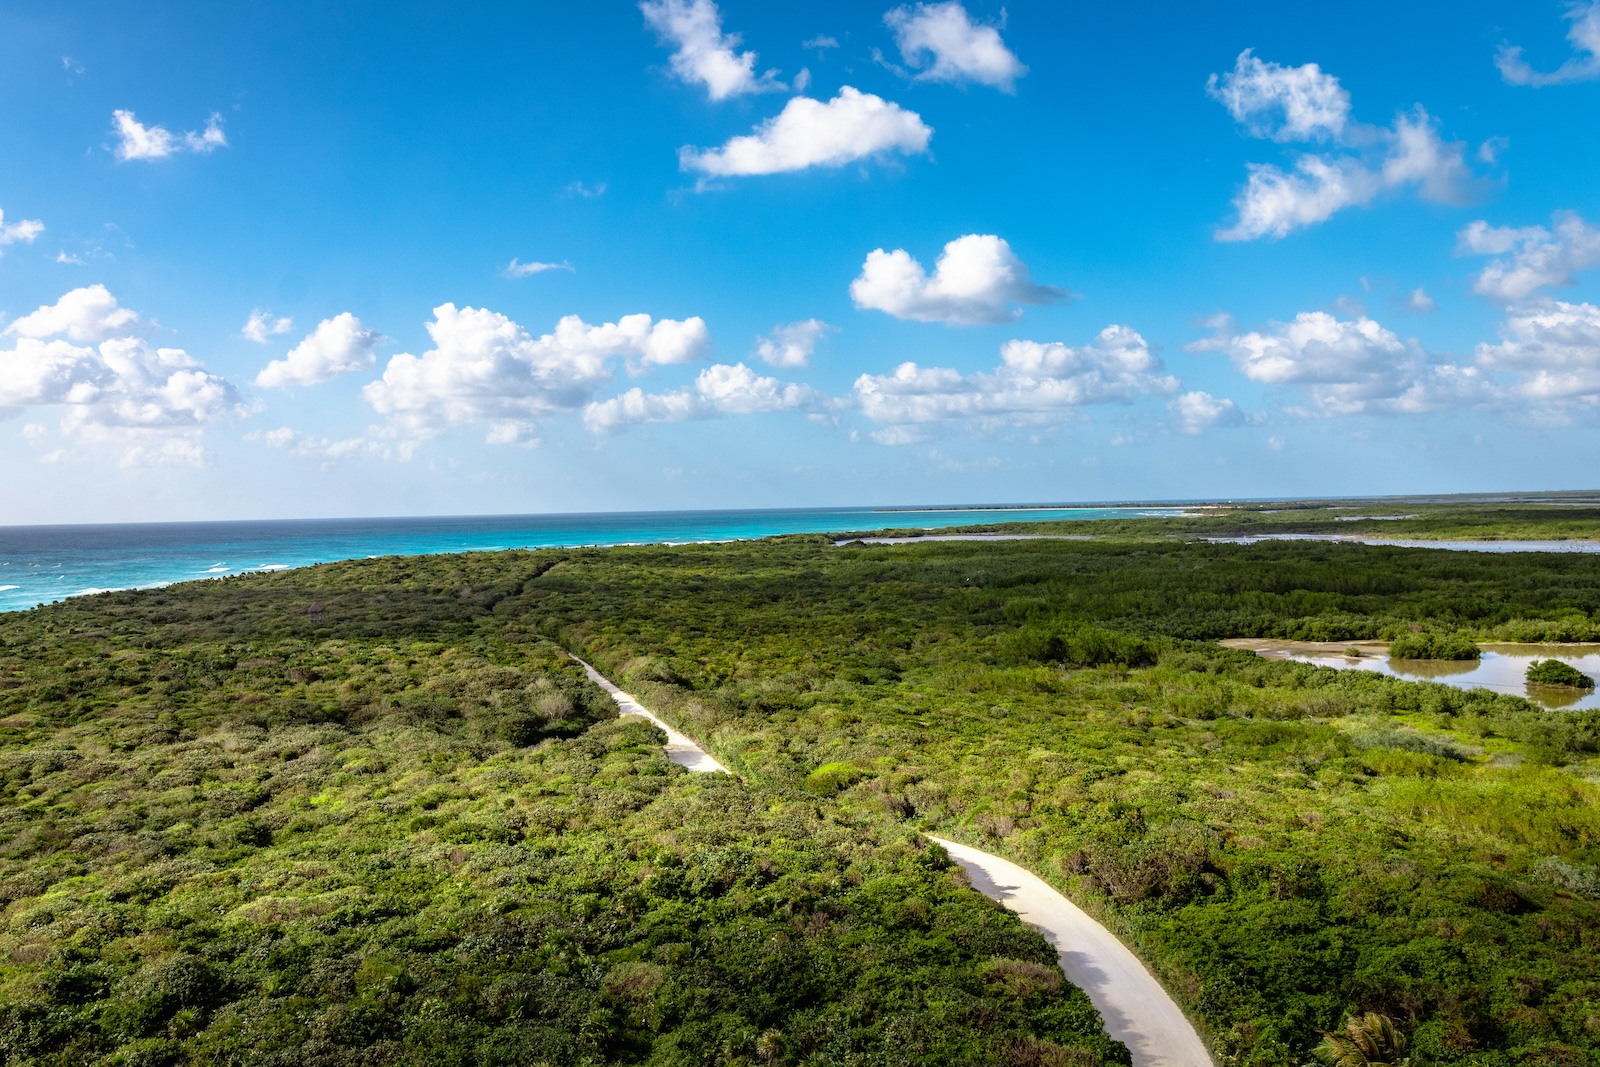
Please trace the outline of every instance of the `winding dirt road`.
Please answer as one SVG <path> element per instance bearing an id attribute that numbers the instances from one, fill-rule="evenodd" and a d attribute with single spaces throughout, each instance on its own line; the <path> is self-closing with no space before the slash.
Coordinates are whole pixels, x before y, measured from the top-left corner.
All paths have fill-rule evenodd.
<path id="1" fill-rule="evenodd" d="M 1010 861 L 953 841 L 929 835 L 965 870 L 973 887 L 1018 915 L 1026 923 L 1041 932 L 1057 950 L 1061 968 L 1070 981 L 1084 990 L 1101 1014 L 1108 1034 L 1129 1046 L 1134 1067 L 1212 1067 L 1212 1061 L 1193 1025 L 1136 956 L 1106 929 L 1044 881 Z M 591 679 L 611 695 L 621 714 L 645 718 L 667 734 L 666 754 L 670 760 L 696 773 L 729 773 L 725 767 L 690 738 L 673 729 L 582 660 L 576 658 Z"/>
<path id="2" fill-rule="evenodd" d="M 730 773 L 724 766 L 696 743 L 670 726 L 644 707 L 632 696 L 613 684 L 586 662 L 574 656 L 575 660 L 582 665 L 590 680 L 606 691 L 618 706 L 620 715 L 642 717 L 663 731 L 667 737 L 665 752 L 670 761 L 697 773 Z"/>
<path id="3" fill-rule="evenodd" d="M 1192 1024 L 1138 958 L 1105 928 L 1044 881 L 1009 860 L 930 834 L 967 873 L 973 887 L 1017 914 L 1027 924 L 1042 932 L 1057 950 L 1061 968 L 1070 981 L 1084 990 L 1101 1014 L 1108 1034 L 1129 1046 L 1134 1067 L 1211 1067 L 1212 1061 Z"/>

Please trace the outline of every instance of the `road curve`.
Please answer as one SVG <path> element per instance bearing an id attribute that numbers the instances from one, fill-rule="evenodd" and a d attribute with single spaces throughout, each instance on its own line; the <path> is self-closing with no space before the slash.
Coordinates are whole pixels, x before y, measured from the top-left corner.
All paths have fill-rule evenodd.
<path id="1" fill-rule="evenodd" d="M 613 684 L 588 663 L 577 657 L 571 657 L 582 665 L 590 680 L 607 692 L 617 705 L 621 716 L 635 716 L 644 718 L 667 734 L 665 752 L 669 760 L 695 773 L 728 773 L 728 769 L 688 737 L 670 726 L 644 707 L 632 696 Z"/>
<path id="2" fill-rule="evenodd" d="M 1193 1025 L 1138 958 L 1109 931 L 1041 879 L 1012 862 L 965 845 L 930 835 L 966 871 L 973 887 L 1017 914 L 1024 922 L 1038 930 L 1057 948 L 1060 965 L 1067 978 L 1086 992 L 1102 1017 L 1109 1035 L 1129 1046 L 1134 1067 L 1211 1067 L 1212 1061 Z"/>
<path id="3" fill-rule="evenodd" d="M 1107 930 L 1040 878 L 1008 860 L 929 834 L 966 871 L 974 888 L 1016 913 L 1027 924 L 1039 930 L 1056 947 L 1061 968 L 1070 981 L 1084 990 L 1101 1014 L 1109 1035 L 1129 1046 L 1134 1067 L 1213 1067 L 1200 1037 L 1179 1008 L 1134 954 Z M 590 678 L 614 699 L 622 716 L 639 716 L 649 721 L 667 734 L 666 754 L 670 760 L 695 773 L 728 773 L 727 768 L 689 738 L 668 725 L 580 658 L 573 656 Z"/>

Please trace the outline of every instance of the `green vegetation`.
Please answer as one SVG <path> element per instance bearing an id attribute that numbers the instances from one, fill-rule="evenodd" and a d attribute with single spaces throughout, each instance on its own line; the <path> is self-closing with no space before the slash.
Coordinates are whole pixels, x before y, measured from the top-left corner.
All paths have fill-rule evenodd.
<path id="1" fill-rule="evenodd" d="M 0 749 L 6 767 L 0 981 L 7 1062 L 281 1062 L 428 1062 L 1121 1063 L 1080 993 L 1059 982 L 1045 944 L 975 896 L 917 831 L 930 830 L 1011 856 L 1066 891 L 1134 946 L 1201 1025 L 1223 1065 L 1303 1064 L 1351 1019 L 1385 1015 L 1413 1062 L 1481 1067 L 1590 1062 L 1600 1056 L 1600 713 L 1546 710 L 1519 698 L 1254 657 L 1208 643 L 1215 638 L 1588 637 L 1600 630 L 1600 557 L 1463 554 L 1324 543 L 1189 544 L 1133 522 L 1112 539 L 833 547 L 829 539 L 367 561 L 78 600 L 0 620 Z M 644 725 L 615 723 L 555 646 L 581 652 L 733 767 L 739 779 L 689 778 L 665 765 Z"/>
<path id="2" fill-rule="evenodd" d="M 1263 659 L 1184 639 L 1242 633 L 1301 636 L 1498 627 L 1506 620 L 1572 619 L 1600 583 L 1600 561 L 1577 556 L 1474 556 L 1304 542 L 1238 546 L 1153 543 L 992 542 L 836 548 L 799 539 L 780 544 L 573 554 L 530 591 L 529 614 L 596 658 L 750 781 L 782 787 L 836 763 L 872 771 L 834 796 L 842 808 L 944 833 L 1011 856 L 1057 884 L 1130 941 L 1202 1023 L 1225 1063 L 1303 1063 L 1321 1037 L 1352 1013 L 1383 1012 L 1410 1034 L 1414 1055 L 1435 1063 L 1487 1064 L 1581 1061 L 1600 1049 L 1600 900 L 1582 889 L 1600 877 L 1600 715 L 1547 711 L 1522 699 Z"/>
<path id="3" fill-rule="evenodd" d="M 803 793 L 752 789 L 724 776 L 690 776 L 665 762 L 653 727 L 616 720 L 608 699 L 557 648 L 503 620 L 447 641 L 241 635 L 228 618 L 234 594 L 261 585 L 230 582 L 126 599 L 103 615 L 85 605 L 0 619 L 0 1064 L 310 1064 L 1074 1064 L 1127 1063 L 1081 992 L 1064 983 L 1044 940 L 970 890 L 943 852 L 902 827 L 854 821 Z M 451 600 L 418 629 L 447 626 L 462 602 L 446 563 L 428 577 L 446 580 Z M 229 630 L 228 639 L 198 640 L 195 630 Z M 307 589 L 335 568 L 297 575 Z M 421 575 L 407 592 L 434 598 Z"/>
<path id="4" fill-rule="evenodd" d="M 1475 642 L 1463 635 L 1450 633 L 1444 634 L 1423 631 L 1402 633 L 1389 644 L 1389 656 L 1399 659 L 1464 661 L 1481 659 L 1481 653 Z"/>
<path id="5" fill-rule="evenodd" d="M 1292 534 L 1427 540 L 1600 540 L 1600 494 L 1576 493 L 1498 503 L 1470 500 L 1440 502 L 1348 500 L 1333 500 L 1201 508 L 1184 518 L 1123 518 L 1072 523 L 1060 532 L 1138 537 L 1240 537 Z M 1031 524 L 997 524 L 994 529 L 1015 531 L 1044 529 Z M 899 531 L 915 535 L 919 530 Z"/>
<path id="6" fill-rule="evenodd" d="M 1558 660 L 1547 659 L 1535 661 L 1529 664 L 1525 677 L 1528 684 L 1535 685 L 1581 689 L 1592 689 L 1596 686 L 1593 679 L 1570 665 Z"/>
<path id="7" fill-rule="evenodd" d="M 1378 1013 L 1368 1013 L 1358 1017 L 1352 1017 L 1339 1032 L 1324 1034 L 1324 1039 L 1314 1051 L 1316 1058 L 1329 1067 L 1409 1067 L 1411 1060 L 1405 1055 L 1406 1041 L 1391 1019 Z"/>

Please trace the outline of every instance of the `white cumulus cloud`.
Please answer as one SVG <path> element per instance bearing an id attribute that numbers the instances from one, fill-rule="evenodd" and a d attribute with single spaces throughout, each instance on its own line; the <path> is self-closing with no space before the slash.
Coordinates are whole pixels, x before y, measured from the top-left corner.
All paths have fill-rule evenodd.
<path id="1" fill-rule="evenodd" d="M 258 308 L 253 309 L 241 331 L 243 337 L 254 342 L 264 344 L 268 342 L 269 338 L 289 332 L 293 327 L 293 319 L 286 317 L 277 317 L 268 311 Z"/>
<path id="2" fill-rule="evenodd" d="M 0 248 L 17 243 L 31 244 L 45 228 L 40 220 L 22 220 L 6 224 L 3 210 L 0 210 Z"/>
<path id="3" fill-rule="evenodd" d="M 917 154 L 925 152 L 933 132 L 917 114 L 869 93 L 844 85 L 835 98 L 825 103 L 803 96 L 791 98 L 779 115 L 764 122 L 750 135 L 736 136 L 718 148 L 704 150 L 687 147 L 680 150 L 681 167 L 713 176 L 765 175 L 802 170 L 814 166 L 834 167 L 888 153 Z"/>
<path id="4" fill-rule="evenodd" d="M 1027 69 L 1005 45 L 997 28 L 974 23 L 960 2 L 947 2 L 898 7 L 885 14 L 884 21 L 894 33 L 901 56 L 907 65 L 918 70 L 919 79 L 954 82 L 975 82 L 1013 93 L 1016 80 L 1027 73 Z"/>
<path id="5" fill-rule="evenodd" d="M 1571 3 L 1565 17 L 1572 22 L 1566 36 L 1577 54 L 1552 71 L 1542 73 L 1530 66 L 1523 57 L 1523 48 L 1508 44 L 1502 47 L 1496 56 L 1496 64 L 1506 82 L 1515 85 L 1539 87 L 1588 80 L 1600 77 L 1600 0 L 1590 0 L 1589 3 Z"/>
<path id="6" fill-rule="evenodd" d="M 584 424 L 593 432 L 600 433 L 639 423 L 678 422 L 730 415 L 743 415 L 819 408 L 826 405 L 826 398 L 811 387 L 759 375 L 743 363 L 733 365 L 717 364 L 702 370 L 692 385 L 669 392 L 650 394 L 636 387 L 607 401 L 588 404 L 583 413 Z"/>
<path id="7" fill-rule="evenodd" d="M 883 311 L 897 318 L 960 325 L 1003 323 L 1021 317 L 1020 305 L 1049 304 L 1063 299 L 1069 294 L 1063 289 L 1033 283 L 1028 269 L 1003 238 L 993 235 L 969 234 L 946 243 L 930 277 L 921 264 L 902 248 L 887 253 L 882 247 L 868 254 L 858 277 L 851 283 L 850 293 L 856 307 Z"/>
<path id="8" fill-rule="evenodd" d="M 1343 209 L 1371 204 L 1380 194 L 1411 188 L 1426 200 L 1456 204 L 1466 199 L 1472 178 L 1464 159 L 1464 144 L 1443 142 L 1430 116 L 1419 107 L 1409 114 L 1401 113 L 1392 127 L 1372 132 L 1369 151 L 1363 156 L 1300 155 L 1290 172 L 1272 164 L 1250 164 L 1248 180 L 1234 200 L 1237 222 L 1215 234 L 1220 241 L 1241 241 L 1269 237 L 1280 238 L 1295 230 L 1322 222 Z"/>
<path id="9" fill-rule="evenodd" d="M 135 311 L 119 306 L 115 297 L 101 284 L 75 289 L 65 294 L 53 305 L 43 305 L 33 312 L 17 319 L 5 331 L 21 337 L 38 338 L 63 335 L 74 341 L 99 341 L 136 330 L 144 324 Z"/>
<path id="10" fill-rule="evenodd" d="M 211 113 L 204 129 L 198 132 L 192 131 L 178 135 L 159 125 L 146 126 L 139 122 L 132 111 L 119 109 L 113 113 L 114 130 L 118 138 L 115 154 L 122 161 L 142 160 L 151 161 L 165 159 L 181 152 L 207 154 L 228 144 L 222 128 L 222 120 L 219 114 Z"/>
<path id="11" fill-rule="evenodd" d="M 1292 68 L 1258 59 L 1249 48 L 1238 56 L 1234 70 L 1222 75 L 1212 74 L 1207 85 L 1208 93 L 1223 103 L 1235 120 L 1254 136 L 1281 141 L 1296 141 L 1337 138 L 1343 135 L 1350 113 L 1350 97 L 1337 78 L 1322 71 L 1316 62 Z"/>
<path id="12" fill-rule="evenodd" d="M 647 0 L 639 6 L 648 23 L 666 43 L 676 47 L 670 62 L 674 74 L 685 83 L 704 85 L 711 100 L 718 101 L 737 95 L 784 90 L 785 86 L 772 71 L 755 75 L 756 52 L 739 52 L 740 35 L 722 33 L 720 14 L 713 0 Z"/>
<path id="13" fill-rule="evenodd" d="M 1579 216 L 1569 211 L 1555 214 L 1552 227 L 1492 227 L 1482 220 L 1472 222 L 1458 234 L 1458 251 L 1465 254 L 1503 256 L 1489 263 L 1474 279 L 1474 292 L 1507 303 L 1522 300 L 1541 288 L 1570 285 L 1577 272 L 1600 265 L 1600 228 L 1591 227 Z"/>
<path id="14" fill-rule="evenodd" d="M 1169 405 L 1169 410 L 1173 413 L 1182 432 L 1192 435 L 1197 435 L 1214 428 L 1222 426 L 1237 425 L 1243 422 L 1243 414 L 1232 399 L 1218 398 L 1205 391 L 1192 391 L 1175 398 Z"/>
<path id="15" fill-rule="evenodd" d="M 1294 230 L 1319 223 L 1346 208 L 1369 205 L 1382 194 L 1409 191 L 1433 202 L 1460 203 L 1468 197 L 1474 178 L 1465 160 L 1464 144 L 1444 142 L 1433 119 L 1421 106 L 1399 113 L 1390 127 L 1365 126 L 1351 121 L 1350 97 L 1335 78 L 1313 63 L 1294 68 L 1264 62 L 1247 50 L 1239 55 L 1234 71 L 1209 79 L 1208 91 L 1251 136 L 1285 142 L 1330 141 L 1351 151 L 1344 154 L 1301 153 L 1288 168 L 1270 163 L 1249 164 L 1247 181 L 1234 199 L 1237 221 L 1215 233 L 1218 240 L 1237 241 L 1284 237 Z"/>
<path id="16" fill-rule="evenodd" d="M 1301 312 L 1291 323 L 1273 322 L 1266 329 L 1239 334 L 1225 318 L 1215 320 L 1217 336 L 1188 346 L 1191 351 L 1219 351 L 1228 355 L 1235 367 L 1253 381 L 1304 389 L 1311 402 L 1310 415 L 1345 415 L 1363 413 L 1416 414 L 1484 399 L 1487 385 L 1476 368 L 1433 360 L 1417 341 L 1403 339 L 1366 315 L 1344 320 L 1325 312 Z"/>
<path id="17" fill-rule="evenodd" d="M 757 340 L 753 354 L 768 365 L 780 367 L 806 367 L 818 343 L 837 328 L 819 319 L 813 318 L 775 327 L 767 336 Z"/>
<path id="18" fill-rule="evenodd" d="M 208 373 L 182 349 L 155 347 L 125 331 L 141 325 L 137 314 L 120 307 L 102 285 L 77 290 L 15 322 L 4 332 L 17 338 L 10 350 L 0 350 L 0 416 L 43 407 L 62 408 L 61 434 L 80 443 L 118 448 L 126 465 L 173 463 L 200 464 L 207 458 L 202 436 L 209 425 L 239 409 L 238 396 L 224 379 Z"/>
<path id="19" fill-rule="evenodd" d="M 376 347 L 383 340 L 380 334 L 364 326 L 352 313 L 344 312 L 322 322 L 281 360 L 271 361 L 257 376 L 254 383 L 265 388 L 283 388 L 314 385 L 326 381 L 339 374 L 366 370 L 374 365 Z"/>
<path id="20" fill-rule="evenodd" d="M 633 369 L 688 362 L 701 358 L 710 348 L 710 334 L 701 318 L 653 321 L 647 313 L 625 316 L 617 322 L 590 326 L 575 315 L 562 318 L 552 333 L 536 337 L 508 317 L 490 310 L 444 304 L 434 309 L 434 320 L 427 327 L 436 347 L 419 356 L 404 352 L 391 357 L 381 379 L 366 386 L 362 395 L 379 412 L 393 417 L 401 430 L 417 438 L 430 437 L 453 425 L 486 424 L 490 443 L 526 443 L 534 441 L 538 420 L 549 415 L 579 410 L 592 401 L 595 390 L 611 377 L 611 360 L 625 358 Z"/>
<path id="21" fill-rule="evenodd" d="M 906 444 L 925 439 L 939 425 L 959 425 L 980 433 L 1004 426 L 1035 425 L 1057 420 L 1070 411 L 1087 405 L 1131 401 L 1144 395 L 1170 395 L 1178 390 L 1178 380 L 1162 373 L 1162 363 L 1141 335 L 1126 326 L 1110 325 L 1089 345 L 1077 347 L 1015 339 L 1001 347 L 1001 363 L 994 371 L 965 374 L 950 368 L 922 367 L 908 360 L 886 375 L 862 374 L 854 384 L 854 399 L 864 416 L 882 428 L 871 435 L 882 444 Z"/>
<path id="22" fill-rule="evenodd" d="M 1512 310 L 1502 327 L 1500 344 L 1480 344 L 1475 351 L 1477 363 L 1486 370 L 1511 372 L 1516 375 L 1511 391 L 1525 401 L 1545 407 L 1575 403 L 1592 409 L 1600 406 L 1600 306 L 1551 301 Z"/>

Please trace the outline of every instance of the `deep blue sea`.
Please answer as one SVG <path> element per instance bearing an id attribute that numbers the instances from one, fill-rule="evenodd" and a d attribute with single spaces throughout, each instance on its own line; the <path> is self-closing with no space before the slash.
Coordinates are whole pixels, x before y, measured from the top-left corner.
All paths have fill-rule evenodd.
<path id="1" fill-rule="evenodd" d="M 20 610 L 68 597 L 115 589 L 142 588 L 253 571 L 276 570 L 353 558 L 543 547 L 722 541 L 795 533 L 863 531 L 889 527 L 938 529 L 1010 521 L 1043 521 L 1180 514 L 1181 508 L 1030 507 L 949 509 L 861 508 L 625 513 L 573 515 L 254 521 L 193 523 L 0 527 L 0 610 Z"/>

